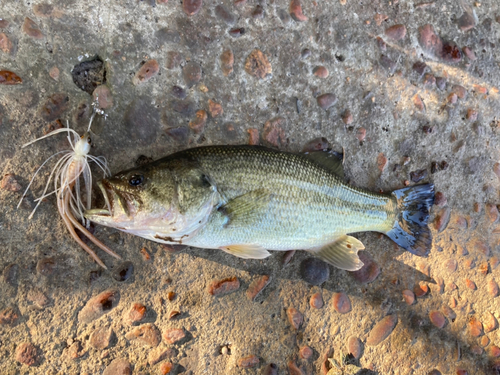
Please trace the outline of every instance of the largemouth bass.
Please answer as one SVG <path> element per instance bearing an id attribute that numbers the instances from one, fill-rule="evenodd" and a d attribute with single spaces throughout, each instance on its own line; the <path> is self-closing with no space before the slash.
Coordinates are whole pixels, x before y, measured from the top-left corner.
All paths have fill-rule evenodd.
<path id="1" fill-rule="evenodd" d="M 242 258 L 262 259 L 270 255 L 269 250 L 303 249 L 339 268 L 352 271 L 361 268 L 363 264 L 358 256 L 358 251 L 364 249 L 363 244 L 349 234 L 364 231 L 373 231 L 384 233 L 400 246 L 419 256 L 427 256 L 432 240 L 427 223 L 430 209 L 434 200 L 434 187 L 431 183 L 397 190 L 388 195 L 374 193 L 348 185 L 344 181 L 342 158 L 332 151 L 320 151 L 303 154 L 286 153 L 258 146 L 209 146 L 185 150 L 140 167 L 121 172 L 98 183 L 108 208 L 87 210 L 84 216 L 95 223 L 115 228 L 154 241 L 166 244 L 182 244 L 202 248 L 219 249 Z"/>

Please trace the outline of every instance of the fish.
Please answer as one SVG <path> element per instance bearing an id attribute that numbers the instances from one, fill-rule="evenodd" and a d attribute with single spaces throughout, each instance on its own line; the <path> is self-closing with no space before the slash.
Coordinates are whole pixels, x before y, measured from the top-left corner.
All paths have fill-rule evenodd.
<path id="1" fill-rule="evenodd" d="M 105 200 L 105 208 L 96 208 L 85 211 L 84 216 L 90 221 L 164 244 L 181 244 L 204 249 L 218 249 L 243 259 L 263 259 L 270 256 L 270 251 L 304 250 L 340 269 L 355 271 L 364 266 L 357 253 L 365 248 L 362 242 L 350 235 L 358 232 L 373 231 L 383 233 L 404 249 L 417 256 L 426 257 L 429 253 L 433 237 L 428 226 L 429 212 L 434 200 L 434 184 L 424 184 L 402 188 L 389 194 L 379 194 L 349 185 L 345 180 L 342 155 L 331 150 L 323 150 L 301 154 L 284 152 L 259 146 L 241 145 L 237 146 L 207 146 L 187 149 L 142 166 L 124 171 L 97 183 Z"/>

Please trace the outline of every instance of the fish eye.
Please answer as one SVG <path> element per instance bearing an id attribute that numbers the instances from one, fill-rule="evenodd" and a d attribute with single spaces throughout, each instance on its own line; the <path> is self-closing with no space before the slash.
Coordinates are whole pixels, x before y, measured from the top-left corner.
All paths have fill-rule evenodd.
<path id="1" fill-rule="evenodd" d="M 144 180 L 144 176 L 142 175 L 136 174 L 138 175 L 132 175 L 129 180 L 129 185 L 134 186 L 138 186 L 142 184 Z"/>
<path id="2" fill-rule="evenodd" d="M 89 145 L 90 143 L 91 145 L 91 138 L 89 137 L 87 141 Z"/>

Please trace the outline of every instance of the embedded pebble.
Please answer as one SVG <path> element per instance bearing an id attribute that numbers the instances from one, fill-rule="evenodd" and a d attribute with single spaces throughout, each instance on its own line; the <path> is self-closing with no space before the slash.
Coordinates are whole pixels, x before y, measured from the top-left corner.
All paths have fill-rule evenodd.
<path id="1" fill-rule="evenodd" d="M 449 222 L 450 218 L 451 212 L 450 208 L 446 207 L 442 208 L 436 216 L 433 223 L 434 224 L 434 228 L 438 231 L 438 233 L 442 232 L 447 226 Z"/>
<path id="2" fill-rule="evenodd" d="M 131 375 L 132 373 L 132 367 L 128 360 L 127 360 L 123 358 L 117 358 L 112 361 L 106 368 L 102 374 L 103 375 Z"/>
<path id="3" fill-rule="evenodd" d="M 17 346 L 15 353 L 15 360 L 19 362 L 28 366 L 33 366 L 39 363 L 40 359 L 37 348 L 31 343 L 26 342 Z"/>
<path id="4" fill-rule="evenodd" d="M 435 85 L 436 83 L 436 79 L 433 74 L 427 73 L 426 73 L 423 78 L 423 84 L 427 86 L 431 86 L 431 87 Z"/>
<path id="5" fill-rule="evenodd" d="M 148 357 L 148 363 L 151 367 L 158 363 L 166 359 L 172 358 L 176 357 L 177 353 L 176 349 L 172 348 L 167 348 L 163 346 L 160 346 L 150 351 Z"/>
<path id="6" fill-rule="evenodd" d="M 387 45 L 385 41 L 382 38 L 378 37 L 376 39 L 378 48 L 383 52 L 385 52 L 387 49 Z"/>
<path id="7" fill-rule="evenodd" d="M 13 326 L 16 325 L 20 317 L 20 314 L 17 309 L 13 306 L 5 308 L 1 311 L 0 312 L 0 325 L 9 325 Z"/>
<path id="8" fill-rule="evenodd" d="M 27 300 L 32 303 L 33 303 L 36 308 L 41 309 L 45 308 L 47 306 L 51 303 L 50 299 L 41 291 L 36 289 L 33 289 L 28 292 L 27 296 Z"/>
<path id="9" fill-rule="evenodd" d="M 8 265 L 3 269 L 2 276 L 3 281 L 13 287 L 17 286 L 17 279 L 19 267 L 17 264 L 13 263 Z"/>
<path id="10" fill-rule="evenodd" d="M 258 129 L 254 128 L 251 128 L 247 130 L 247 131 L 249 135 L 249 140 L 248 144 L 251 145 L 258 145 L 260 142 L 260 138 Z"/>
<path id="11" fill-rule="evenodd" d="M 256 6 L 252 13 L 252 17 L 255 19 L 263 19 L 264 17 L 264 10 L 262 6 L 260 5 L 256 5 Z"/>
<path id="12" fill-rule="evenodd" d="M 458 97 L 456 93 L 450 93 L 447 98 L 447 102 L 451 104 L 456 104 L 458 100 Z"/>
<path id="13" fill-rule="evenodd" d="M 334 309 L 338 312 L 342 314 L 343 314 L 347 313 L 351 311 L 351 303 L 349 297 L 343 292 L 337 292 L 333 294 L 333 296 L 332 301 Z"/>
<path id="14" fill-rule="evenodd" d="M 330 148 L 330 147 L 329 143 L 327 139 L 323 137 L 319 137 L 312 140 L 306 143 L 302 149 L 302 152 L 311 152 L 315 151 L 326 150 Z"/>
<path id="15" fill-rule="evenodd" d="M 11 53 L 13 50 L 13 45 L 11 41 L 5 33 L 0 33 L 0 50 L 1 50 L 5 53 Z"/>
<path id="16" fill-rule="evenodd" d="M 469 60 L 473 61 L 477 60 L 477 58 L 475 54 L 471 48 L 467 46 L 465 46 L 464 48 L 463 46 L 463 51 L 466 56 L 467 56 Z"/>
<path id="17" fill-rule="evenodd" d="M 33 38 L 38 40 L 43 39 L 44 36 L 37 24 L 32 20 L 30 18 L 26 17 L 22 27 L 22 31 L 29 36 Z"/>
<path id="18" fill-rule="evenodd" d="M 408 305 L 412 305 L 413 304 L 415 300 L 415 296 L 413 292 L 412 291 L 407 289 L 402 292 L 403 298 Z"/>
<path id="19" fill-rule="evenodd" d="M 347 342 L 347 347 L 349 355 L 350 353 L 357 361 L 361 357 L 363 348 L 362 347 L 362 343 L 360 339 L 354 336 L 350 336 Z"/>
<path id="20" fill-rule="evenodd" d="M 202 71 L 201 67 L 198 63 L 192 62 L 188 62 L 183 68 L 182 72 L 183 76 L 186 86 L 190 88 L 191 87 L 200 81 L 202 77 Z"/>
<path id="21" fill-rule="evenodd" d="M 181 62 L 182 62 L 183 58 L 181 54 L 175 51 L 168 51 L 166 55 L 166 68 L 170 70 L 172 70 L 180 66 Z"/>
<path id="22" fill-rule="evenodd" d="M 40 110 L 42 117 L 47 121 L 54 121 L 59 117 L 68 109 L 69 105 L 69 95 L 61 93 L 57 93 L 50 96 L 41 107 Z"/>
<path id="23" fill-rule="evenodd" d="M 487 286 L 487 290 L 490 296 L 493 297 L 497 297 L 499 293 L 499 287 L 495 280 L 492 279 L 488 281 Z"/>
<path id="24" fill-rule="evenodd" d="M 245 28 L 234 28 L 228 31 L 228 32 L 230 36 L 234 38 L 238 38 L 246 33 Z"/>
<path id="25" fill-rule="evenodd" d="M 306 48 L 301 51 L 301 57 L 302 59 L 306 59 L 310 57 L 311 56 L 311 52 L 310 49 Z"/>
<path id="26" fill-rule="evenodd" d="M 303 14 L 301 2 L 300 0 L 291 0 L 290 5 L 290 14 L 293 19 L 298 22 L 303 22 L 308 20 L 308 17 Z"/>
<path id="27" fill-rule="evenodd" d="M 423 284 L 417 284 L 416 286 L 415 284 L 414 290 L 413 290 L 416 297 L 420 297 L 419 298 L 424 296 L 428 293 L 429 289 L 427 285 Z"/>
<path id="28" fill-rule="evenodd" d="M 487 275 L 489 271 L 488 267 L 488 263 L 486 262 L 482 262 L 478 267 L 478 272 L 483 275 Z"/>
<path id="29" fill-rule="evenodd" d="M 380 267 L 371 257 L 368 252 L 362 251 L 357 254 L 359 258 L 363 263 L 363 267 L 356 271 L 349 272 L 350 275 L 358 282 L 362 284 L 372 283 L 379 275 L 381 271 Z"/>
<path id="30" fill-rule="evenodd" d="M 461 17 L 457 20 L 457 23 L 461 31 L 465 32 L 470 30 L 475 27 L 476 23 L 476 21 L 472 11 L 468 10 L 463 13 Z"/>
<path id="31" fill-rule="evenodd" d="M 363 142 L 366 136 L 366 129 L 362 127 L 361 127 L 357 129 L 356 134 L 357 139 L 361 142 Z"/>
<path id="32" fill-rule="evenodd" d="M 303 280 L 313 285 L 320 285 L 329 279 L 330 273 L 330 268 L 326 263 L 319 259 L 314 257 L 310 257 L 302 261 L 300 265 L 300 275 Z"/>
<path id="33" fill-rule="evenodd" d="M 173 364 L 169 362 L 165 362 L 160 365 L 160 374 L 165 375 L 169 373 L 173 368 Z"/>
<path id="34" fill-rule="evenodd" d="M 460 62 L 462 58 L 462 53 L 459 47 L 453 42 L 447 42 L 443 43 L 443 48 L 441 53 L 441 57 L 444 61 L 454 63 Z"/>
<path id="35" fill-rule="evenodd" d="M 303 315 L 296 309 L 292 307 L 287 309 L 287 315 L 289 322 L 295 330 L 298 330 L 303 322 Z"/>
<path id="36" fill-rule="evenodd" d="M 134 268 L 133 263 L 129 261 L 126 261 L 121 264 L 115 269 L 113 270 L 112 275 L 115 280 L 121 282 L 127 281 L 129 279 L 133 276 Z"/>
<path id="37" fill-rule="evenodd" d="M 472 249 L 476 252 L 477 252 L 488 257 L 490 254 L 490 249 L 488 245 L 489 244 L 487 244 L 481 240 L 477 239 L 472 239 L 467 243 L 467 247 L 470 249 L 468 250 Z"/>
<path id="38" fill-rule="evenodd" d="M 287 364 L 288 370 L 288 374 L 291 375 L 305 375 L 305 374 L 296 364 L 293 360 L 289 360 Z"/>
<path id="39" fill-rule="evenodd" d="M 233 292 L 239 289 L 240 283 L 237 277 L 233 276 L 231 277 L 219 280 L 214 280 L 208 287 L 208 293 L 214 296 L 222 296 Z"/>
<path id="40" fill-rule="evenodd" d="M 249 55 L 246 60 L 245 65 L 245 71 L 250 75 L 260 79 L 264 79 L 264 78 L 272 73 L 272 67 L 268 59 L 263 52 L 258 49 L 254 49 Z"/>
<path id="41" fill-rule="evenodd" d="M 304 346 L 300 348 L 299 353 L 300 358 L 307 360 L 311 358 L 313 354 L 313 350 L 308 346 Z"/>
<path id="42" fill-rule="evenodd" d="M 318 66 L 313 69 L 313 74 L 318 77 L 320 78 L 324 78 L 328 77 L 329 73 L 328 69 L 326 67 L 322 66 Z"/>
<path id="43" fill-rule="evenodd" d="M 217 117 L 223 114 L 223 110 L 222 105 L 216 102 L 209 99 L 208 103 L 209 111 L 210 116 L 213 118 Z"/>
<path id="44" fill-rule="evenodd" d="M 381 26 L 382 23 L 388 19 L 388 16 L 384 14 L 376 13 L 374 17 L 375 23 L 376 21 L 377 26 Z"/>
<path id="45" fill-rule="evenodd" d="M 99 318 L 105 314 L 109 313 L 113 308 L 117 306 L 120 298 L 118 290 L 107 290 L 94 297 L 90 299 L 78 314 L 78 321 L 81 323 L 89 323 L 94 320 Z"/>
<path id="46" fill-rule="evenodd" d="M 486 215 L 489 222 L 491 223 L 495 223 L 498 219 L 500 215 L 497 207 L 495 204 L 487 203 L 485 206 Z"/>
<path id="47" fill-rule="evenodd" d="M 315 293 L 311 296 L 309 303 L 312 308 L 318 309 L 322 308 L 324 304 L 322 296 L 323 295 L 319 292 Z"/>
<path id="48" fill-rule="evenodd" d="M 434 29 L 432 25 L 428 24 L 421 26 L 418 30 L 418 41 L 423 50 L 428 53 L 437 56 L 440 54 L 443 48 L 443 43 L 440 37 L 436 34 Z"/>
<path id="49" fill-rule="evenodd" d="M 251 282 L 246 292 L 246 295 L 249 300 L 253 301 L 262 291 L 270 282 L 271 280 L 270 276 L 266 275 L 262 275 Z"/>
<path id="50" fill-rule="evenodd" d="M 459 85 L 453 85 L 452 90 L 452 92 L 456 94 L 460 99 L 466 99 L 467 97 L 467 91 L 463 86 Z"/>
<path id="51" fill-rule="evenodd" d="M 145 62 L 139 69 L 136 73 L 131 82 L 136 86 L 144 83 L 148 81 L 159 73 L 159 65 L 156 59 L 152 59 Z"/>
<path id="52" fill-rule="evenodd" d="M 155 347 L 159 345 L 161 341 L 161 334 L 158 328 L 154 324 L 150 323 L 147 323 L 136 327 L 133 329 L 124 336 L 127 340 L 139 342 L 143 345 L 147 345 L 153 347 Z M 172 343 L 167 340 L 166 336 L 164 336 L 167 342 Z"/>
<path id="53" fill-rule="evenodd" d="M 491 357 L 495 358 L 500 356 L 500 348 L 497 346 L 495 345 L 491 345 L 489 349 L 489 353 Z"/>
<path id="54" fill-rule="evenodd" d="M 186 337 L 186 333 L 183 329 L 175 328 L 164 330 L 163 337 L 168 344 L 173 344 L 178 342 L 182 340 Z"/>
<path id="55" fill-rule="evenodd" d="M 458 262 L 454 259 L 449 259 L 444 263 L 444 267 L 449 271 L 451 272 L 455 272 L 457 268 L 458 264 Z"/>
<path id="56" fill-rule="evenodd" d="M 286 139 L 284 129 L 285 124 L 286 120 L 281 117 L 277 117 L 267 121 L 264 125 L 262 136 L 264 141 L 269 145 L 273 146 L 278 148 L 286 143 Z"/>
<path id="57" fill-rule="evenodd" d="M 229 48 L 222 53 L 220 58 L 221 68 L 222 71 L 224 76 L 229 76 L 233 71 L 234 59 L 234 55 L 233 53 Z"/>
<path id="58" fill-rule="evenodd" d="M 189 127 L 195 134 L 199 134 L 202 133 L 205 127 L 208 117 L 207 113 L 205 110 L 201 109 L 196 112 L 195 117 L 192 121 L 189 122 Z"/>
<path id="59" fill-rule="evenodd" d="M 5 70 L 0 70 L 0 85 L 17 85 L 22 83 L 22 79 L 16 74 L 13 72 Z M 0 33 L 0 49 L 3 49 L 1 48 L 2 42 L 2 37 Z"/>
<path id="60" fill-rule="evenodd" d="M 278 375 L 278 367 L 276 364 L 272 363 L 270 364 L 269 364 L 263 369 L 262 374 L 263 375 Z"/>
<path id="61" fill-rule="evenodd" d="M 99 85 L 101 86 L 97 86 L 92 95 L 95 102 L 97 102 L 99 110 L 100 109 L 108 109 L 112 107 L 114 103 L 113 102 L 113 97 L 111 92 L 108 86 L 104 85 Z"/>
<path id="62" fill-rule="evenodd" d="M 484 316 L 483 321 L 484 332 L 487 333 L 491 332 L 496 329 L 498 328 L 498 322 L 494 315 L 491 312 L 487 311 Z"/>
<path id="63" fill-rule="evenodd" d="M 444 91 L 446 88 L 447 82 L 445 78 L 441 77 L 435 77 L 436 79 L 436 86 L 439 90 Z"/>
<path id="64" fill-rule="evenodd" d="M 442 308 L 442 313 L 452 322 L 454 322 L 456 318 L 456 314 L 449 306 L 445 305 L 443 305 Z M 456 301 L 452 303 L 453 307 L 456 307 Z"/>
<path id="65" fill-rule="evenodd" d="M 392 314 L 394 315 L 389 315 L 385 317 L 374 326 L 370 332 L 366 341 L 366 345 L 371 346 L 375 346 L 379 344 L 391 334 L 395 327 L 398 321 L 397 314 Z"/>
<path id="66" fill-rule="evenodd" d="M 472 122 L 476 121 L 478 117 L 478 112 L 475 110 L 471 108 L 470 107 L 467 111 L 466 115 L 466 119 Z"/>
<path id="67" fill-rule="evenodd" d="M 14 192 L 20 191 L 22 188 L 20 184 L 17 181 L 14 174 L 8 173 L 9 174 L 5 174 L 0 182 L 0 188 L 7 191 Z"/>
<path id="68" fill-rule="evenodd" d="M 353 116 L 350 110 L 348 109 L 346 109 L 342 115 L 342 119 L 343 121 L 346 125 L 350 125 L 353 121 Z"/>
<path id="69" fill-rule="evenodd" d="M 319 96 L 316 99 L 319 106 L 326 111 L 327 110 L 331 107 L 337 103 L 337 98 L 335 94 L 331 93 L 327 93 Z"/>
<path id="70" fill-rule="evenodd" d="M 426 63 L 421 61 L 418 61 L 414 63 L 412 67 L 413 71 L 414 71 L 420 76 L 422 76 L 426 71 L 428 67 Z"/>
<path id="71" fill-rule="evenodd" d="M 133 303 L 128 311 L 125 312 L 123 319 L 125 324 L 130 325 L 135 325 L 140 322 L 145 318 L 147 310 L 146 306 L 140 303 Z"/>
<path id="72" fill-rule="evenodd" d="M 251 355 L 238 359 L 237 363 L 238 367 L 245 368 L 251 368 L 259 364 L 260 361 L 258 357 L 254 355 Z"/>
<path id="73" fill-rule="evenodd" d="M 203 4 L 203 0 L 183 0 L 182 4 L 183 6 L 183 10 L 188 16 L 192 16 L 198 13 L 201 8 Z"/>
<path id="74" fill-rule="evenodd" d="M 377 167 L 381 173 L 382 172 L 383 172 L 387 165 L 388 161 L 387 157 L 382 153 L 379 153 L 377 159 Z"/>
<path id="75" fill-rule="evenodd" d="M 224 5 L 217 5 L 215 8 L 215 15 L 222 20 L 228 25 L 230 26 L 234 25 L 237 19 L 235 15 L 228 10 Z"/>
<path id="76" fill-rule="evenodd" d="M 421 112 L 425 112 L 425 105 L 422 100 L 420 96 L 421 95 L 416 94 L 415 96 L 414 94 L 413 100 L 414 106 Z"/>
<path id="77" fill-rule="evenodd" d="M 394 74 L 396 67 L 396 62 L 387 56 L 382 54 L 380 58 L 380 63 L 382 67 L 389 71 L 390 74 Z"/>
<path id="78" fill-rule="evenodd" d="M 385 32 L 386 36 L 393 40 L 397 41 L 398 40 L 404 39 L 405 36 L 407 31 L 405 26 L 401 24 L 397 24 L 390 27 L 385 30 Z"/>
<path id="79" fill-rule="evenodd" d="M 446 322 L 444 315 L 439 311 L 431 311 L 429 314 L 429 318 L 432 324 L 438 328 L 443 328 Z"/>
<path id="80" fill-rule="evenodd" d="M 470 334 L 474 337 L 478 337 L 482 335 L 483 333 L 483 326 L 481 322 L 474 316 L 473 316 L 469 318 L 469 322 L 468 322 Z"/>
<path id="81" fill-rule="evenodd" d="M 90 340 L 89 341 L 90 345 L 96 349 L 102 350 L 108 348 L 114 335 L 112 328 L 101 327 L 94 330 L 90 336 Z"/>
<path id="82" fill-rule="evenodd" d="M 7 28 L 9 25 L 10 24 L 9 21 L 8 21 L 4 19 L 0 18 L 0 28 Z"/>

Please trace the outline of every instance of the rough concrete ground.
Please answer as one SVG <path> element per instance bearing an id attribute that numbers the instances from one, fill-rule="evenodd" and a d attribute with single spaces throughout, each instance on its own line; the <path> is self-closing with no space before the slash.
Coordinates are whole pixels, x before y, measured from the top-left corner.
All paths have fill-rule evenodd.
<path id="1" fill-rule="evenodd" d="M 0 0 L 0 69 L 15 73 L 23 82 L 19 84 L 10 73 L 0 72 L 0 167 L 1 175 L 0 251 L 0 374 L 155 374 L 166 373 L 207 374 L 318 374 L 330 369 L 326 356 L 338 361 L 337 373 L 393 374 L 496 374 L 499 370 L 498 289 L 500 245 L 498 219 L 499 187 L 499 84 L 500 4 L 493 0 L 479 2 L 429 1 L 274 1 L 198 2 L 151 1 L 90 1 L 18 2 Z M 303 280 L 300 266 L 310 255 L 300 251 L 283 267 L 283 252 L 264 260 L 242 260 L 218 251 L 187 248 L 177 251 L 110 229 L 95 227 L 95 235 L 124 257 L 122 262 L 99 252 L 109 269 L 103 272 L 66 232 L 52 196 L 42 203 L 31 221 L 28 217 L 51 169 L 44 168 L 19 209 L 15 208 L 36 169 L 52 154 L 68 147 L 62 134 L 22 149 L 21 145 L 67 122 L 82 134 L 90 116 L 92 84 L 104 83 L 98 90 L 107 118 L 96 119 L 92 154 L 106 156 L 112 173 L 133 166 L 141 154 L 152 159 L 195 145 L 260 143 L 288 151 L 299 151 L 310 141 L 324 136 L 335 150 L 346 150 L 345 170 L 352 184 L 374 190 L 390 191 L 419 180 L 433 182 L 442 194 L 433 211 L 433 248 L 426 260 L 401 251 L 388 239 L 372 233 L 358 234 L 374 262 L 366 273 L 354 276 L 329 266 L 329 278 L 316 287 Z M 73 83 L 74 67 L 97 56 L 104 62 L 105 82 L 99 74 L 80 77 L 89 85 L 86 92 Z M 240 288 L 225 296 L 213 296 L 207 291 L 212 282 L 231 277 L 239 279 Z M 252 302 L 247 296 L 246 289 L 264 274 L 272 280 Z M 325 304 L 322 308 L 310 307 L 310 297 L 319 292 Z M 303 323 L 295 330 L 294 323 L 303 315 Z M 107 291 L 97 302 L 93 297 Z"/>

